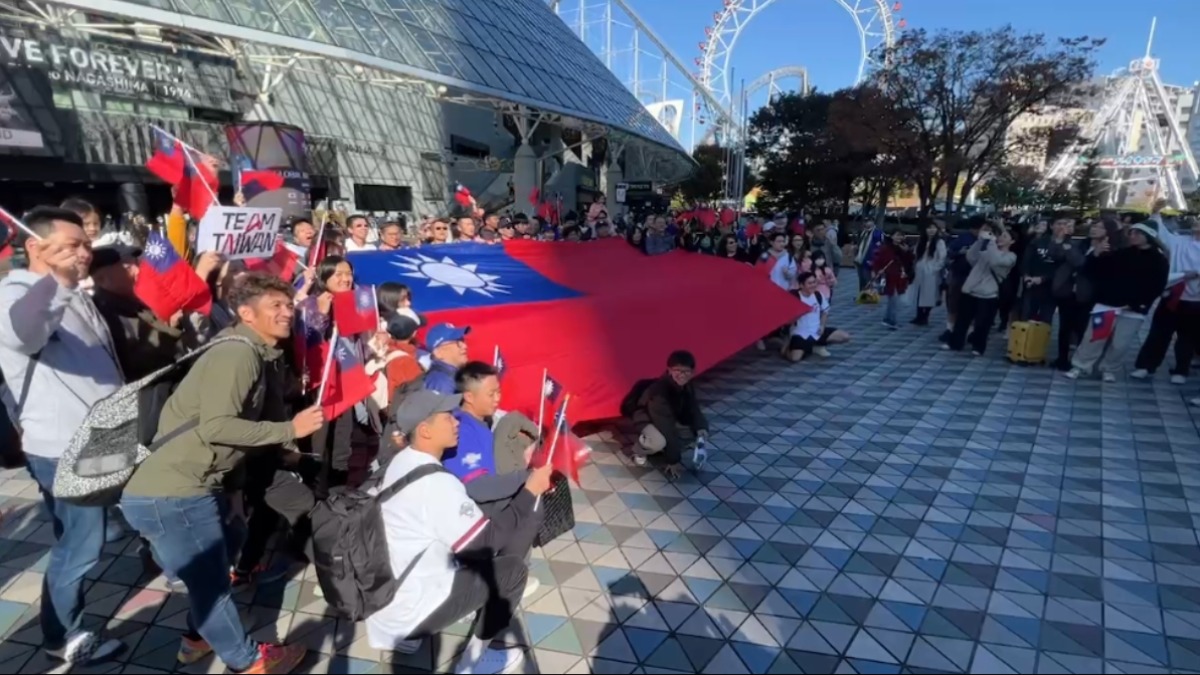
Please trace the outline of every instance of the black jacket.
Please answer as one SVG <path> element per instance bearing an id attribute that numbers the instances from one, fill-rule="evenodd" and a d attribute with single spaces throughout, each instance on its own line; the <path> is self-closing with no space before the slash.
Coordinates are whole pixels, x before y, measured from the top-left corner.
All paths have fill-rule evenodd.
<path id="1" fill-rule="evenodd" d="M 667 444 L 663 452 L 665 460 L 672 464 L 680 463 L 685 445 L 677 426 L 689 427 L 696 433 L 708 430 L 707 421 L 700 407 L 694 385 L 690 382 L 682 387 L 676 384 L 668 372 L 655 381 L 644 391 L 639 400 L 637 409 L 632 418 L 639 427 L 646 424 L 653 424 L 666 440 Z"/>
<path id="2" fill-rule="evenodd" d="M 1049 233 L 1029 243 L 1024 252 L 1022 259 L 1021 272 L 1023 276 L 1043 279 L 1043 283 L 1050 283 L 1053 279 L 1060 264 L 1065 263 L 1066 253 L 1063 242 L 1055 242 L 1053 234 Z M 1068 248 L 1072 245 L 1069 237 L 1065 242 Z"/>
<path id="3" fill-rule="evenodd" d="M 1089 254 L 1084 270 L 1094 289 L 1093 301 L 1114 307 L 1125 307 L 1140 314 L 1146 314 L 1165 289 L 1169 272 L 1169 261 L 1157 247 L 1152 246 L 1145 249 L 1128 247 L 1097 256 Z"/>

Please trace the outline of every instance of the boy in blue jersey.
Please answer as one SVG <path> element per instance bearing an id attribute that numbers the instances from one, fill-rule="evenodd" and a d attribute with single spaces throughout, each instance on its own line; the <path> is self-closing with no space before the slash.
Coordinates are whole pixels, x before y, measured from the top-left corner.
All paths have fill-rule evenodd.
<path id="1" fill-rule="evenodd" d="M 463 397 L 462 407 L 454 413 L 459 422 L 459 441 L 457 446 L 446 451 L 443 457 L 443 465 L 466 485 L 468 492 L 476 502 L 483 503 L 509 499 L 518 493 L 527 478 L 527 471 L 501 474 L 497 472 L 493 424 L 501 398 L 500 382 L 497 370 L 492 365 L 474 360 L 461 367 L 455 377 L 456 388 Z M 529 457 L 524 461 L 527 467 Z"/>

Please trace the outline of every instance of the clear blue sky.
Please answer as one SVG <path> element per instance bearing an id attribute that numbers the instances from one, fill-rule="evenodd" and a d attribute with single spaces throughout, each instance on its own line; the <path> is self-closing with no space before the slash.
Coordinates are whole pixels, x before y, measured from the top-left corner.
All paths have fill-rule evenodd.
<path id="1" fill-rule="evenodd" d="M 1159 19 L 1153 54 L 1162 59 L 1162 72 L 1165 83 L 1186 85 L 1200 79 L 1200 0 L 903 0 L 900 15 L 907 19 L 908 27 L 963 29 L 980 29 L 1008 23 L 1021 30 L 1056 36 L 1098 36 L 1108 39 L 1100 55 L 1098 72 L 1104 75 L 1143 55 L 1152 16 Z M 789 65 L 807 65 L 813 85 L 828 92 L 853 83 L 859 58 L 858 36 L 848 13 L 834 0 L 776 0 L 745 27 L 731 59 L 739 78 L 751 79 L 774 68 Z M 688 64 L 699 52 L 697 43 L 704 38 L 704 27 L 711 24 L 713 12 L 721 7 L 721 0 L 627 0 Z"/>

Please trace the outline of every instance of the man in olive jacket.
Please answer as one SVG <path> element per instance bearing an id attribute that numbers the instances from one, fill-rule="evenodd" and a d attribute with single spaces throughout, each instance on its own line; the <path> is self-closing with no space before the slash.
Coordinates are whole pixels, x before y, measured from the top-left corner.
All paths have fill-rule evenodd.
<path id="1" fill-rule="evenodd" d="M 165 573 L 181 580 L 187 588 L 192 607 L 189 632 L 183 636 L 178 659 L 187 666 L 214 652 L 231 671 L 289 673 L 305 655 L 303 646 L 257 645 L 245 631 L 231 597 L 229 539 L 224 528 L 229 510 L 238 514 L 240 495 L 230 499 L 221 493 L 228 476 L 251 454 L 273 452 L 315 432 L 325 422 L 317 405 L 287 419 L 284 395 L 288 375 L 280 344 L 287 344 L 294 316 L 291 285 L 276 278 L 253 272 L 237 280 L 227 299 L 239 322 L 217 336 L 240 338 L 211 347 L 197 359 L 167 402 L 161 414 L 156 442 L 163 444 L 135 472 L 122 495 L 121 508 L 129 524 L 149 541 Z"/>

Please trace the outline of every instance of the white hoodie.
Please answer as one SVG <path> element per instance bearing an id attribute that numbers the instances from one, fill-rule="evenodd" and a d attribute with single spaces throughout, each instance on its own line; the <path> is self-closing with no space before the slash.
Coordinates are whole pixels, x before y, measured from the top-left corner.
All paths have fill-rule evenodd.
<path id="1" fill-rule="evenodd" d="M 1164 223 L 1160 213 L 1155 213 L 1150 218 L 1156 223 L 1160 241 L 1164 244 L 1169 254 L 1170 272 L 1168 283 L 1174 283 L 1189 272 L 1200 272 L 1200 242 L 1193 238 L 1190 232 L 1184 231 L 1177 233 L 1171 231 Z M 1200 302 L 1200 278 L 1194 278 L 1186 283 L 1181 300 L 1189 302 Z"/>
<path id="2" fill-rule="evenodd" d="M 22 430 L 23 448 L 27 454 L 54 459 L 60 457 L 92 405 L 122 386 L 123 378 L 115 358 L 111 338 L 105 323 L 86 293 L 62 287 L 52 276 L 35 274 L 26 270 L 12 270 L 0 283 L 0 369 L 15 401 L 24 403 L 17 422 Z M 40 353 L 38 362 L 29 376 L 33 355 Z M 27 376 L 29 391 L 25 392 Z"/>

